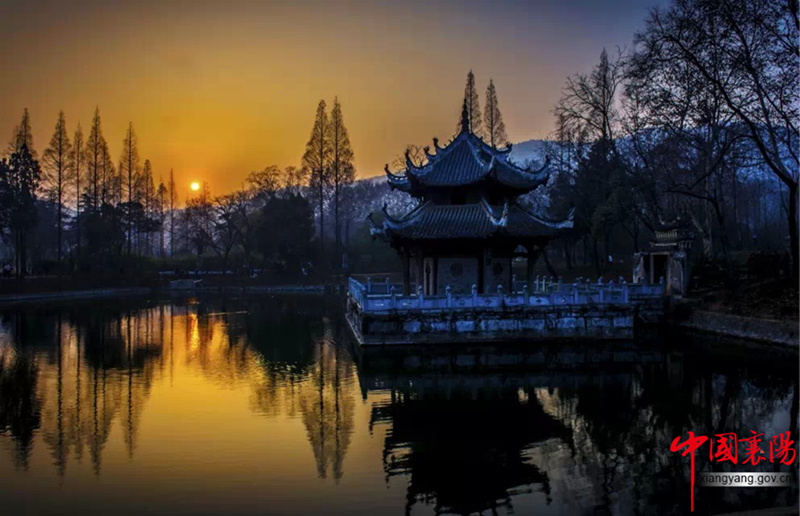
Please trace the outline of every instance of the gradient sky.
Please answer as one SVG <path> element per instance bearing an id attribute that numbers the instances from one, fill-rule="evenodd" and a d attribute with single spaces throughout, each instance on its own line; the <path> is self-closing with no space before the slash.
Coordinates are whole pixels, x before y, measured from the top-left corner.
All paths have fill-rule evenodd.
<path id="1" fill-rule="evenodd" d="M 270 164 L 299 165 L 318 101 L 323 98 L 330 104 L 338 94 L 355 153 L 359 177 L 375 176 L 409 143 L 430 144 L 431 137 L 450 138 L 458 119 L 466 73 L 473 68 L 483 104 L 487 79 L 494 78 L 509 137 L 513 142 L 545 137 L 553 128 L 552 110 L 567 76 L 591 69 L 603 47 L 628 46 L 655 0 L 488 2 L 275 2 L 227 0 L 200 0 L 147 2 L 0 0 L 0 144 L 9 139 L 24 107 L 30 108 L 36 148 L 41 154 L 51 136 L 59 108 L 65 111 L 71 134 L 79 121 L 87 131 L 95 105 L 100 106 L 104 133 L 116 162 L 128 122 L 135 123 L 141 159 L 150 158 L 157 177 L 174 168 L 182 200 L 191 180 L 208 181 L 213 193 L 224 193 L 240 186 L 249 172 Z"/>

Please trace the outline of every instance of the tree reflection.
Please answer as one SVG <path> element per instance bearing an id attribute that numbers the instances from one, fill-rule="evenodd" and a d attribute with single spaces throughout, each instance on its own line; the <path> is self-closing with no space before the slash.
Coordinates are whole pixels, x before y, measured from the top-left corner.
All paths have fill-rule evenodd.
<path id="1" fill-rule="evenodd" d="M 15 444 L 14 451 L 14 458 L 16 466 L 27 470 L 32 449 L 34 433 L 39 428 L 41 420 L 41 405 L 37 396 L 38 378 L 38 370 L 36 362 L 27 352 L 14 355 L 8 351 L 0 350 L 0 434 L 10 434 Z"/>
<path id="2" fill-rule="evenodd" d="M 36 418 L 36 426 L 31 427 L 29 435 L 10 429 L 21 461 L 41 420 L 43 441 L 49 449 L 59 476 L 64 477 L 71 455 L 80 463 L 87 453 L 95 474 L 101 474 L 102 453 L 108 441 L 114 421 L 119 419 L 127 453 L 132 457 L 135 449 L 139 420 L 153 380 L 153 362 L 160 354 L 160 347 L 155 345 L 153 335 L 148 323 L 153 315 L 149 309 L 133 312 L 99 307 L 93 310 L 69 309 L 53 314 L 22 310 L 13 312 L 5 318 L 16 322 L 6 325 L 14 343 L 13 347 L 5 349 L 1 375 L 6 392 L 0 394 L 3 405 L 12 403 L 16 411 L 32 409 L 31 416 Z"/>
<path id="3" fill-rule="evenodd" d="M 326 319 L 324 335 L 319 339 L 315 347 L 315 360 L 308 373 L 307 380 L 302 383 L 298 393 L 300 409 L 317 465 L 317 473 L 320 478 L 326 478 L 330 466 L 334 479 L 339 480 L 343 475 L 343 465 L 344 457 L 349 446 L 353 429 L 355 394 L 352 382 L 354 375 L 354 366 L 348 355 L 335 340 L 334 328 L 330 320 Z"/>
<path id="4" fill-rule="evenodd" d="M 689 461 L 669 449 L 673 438 L 690 430 L 701 436 L 730 431 L 745 435 L 751 428 L 770 436 L 789 430 L 797 441 L 798 396 L 793 363 L 782 367 L 754 357 L 726 357 L 700 351 L 664 353 L 659 360 L 621 364 L 566 364 L 573 358 L 553 360 L 536 368 L 515 366 L 504 370 L 473 365 L 502 362 L 482 356 L 467 367 L 458 367 L 459 360 L 450 360 L 444 373 L 432 367 L 445 361 L 432 359 L 430 350 L 423 350 L 418 357 L 403 356 L 402 363 L 419 365 L 400 369 L 382 356 L 380 365 L 362 371 L 362 384 L 389 398 L 373 405 L 370 425 L 388 424 L 384 447 L 384 467 L 388 481 L 397 474 L 408 478 L 406 512 L 419 503 L 433 505 L 437 513 L 467 514 L 484 511 L 513 510 L 516 495 L 540 490 L 566 514 L 689 514 Z M 695 499 L 695 509 L 701 513 L 763 508 L 797 503 L 797 487 L 786 489 L 705 489 Z M 707 447 L 698 456 L 697 471 L 742 471 L 709 463 Z M 753 469 L 792 471 L 796 476 L 796 468 L 781 467 L 765 462 Z M 553 370 L 550 362 L 568 366 Z M 463 355 L 460 349 L 450 356 Z"/>

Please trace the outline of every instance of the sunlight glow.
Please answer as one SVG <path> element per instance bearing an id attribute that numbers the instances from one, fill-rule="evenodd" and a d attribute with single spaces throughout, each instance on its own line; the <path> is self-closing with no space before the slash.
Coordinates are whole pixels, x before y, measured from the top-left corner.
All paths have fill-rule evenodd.
<path id="1" fill-rule="evenodd" d="M 200 187 L 200 184 L 197 182 L 192 182 L 190 186 L 191 190 L 194 191 L 199 191 Z"/>

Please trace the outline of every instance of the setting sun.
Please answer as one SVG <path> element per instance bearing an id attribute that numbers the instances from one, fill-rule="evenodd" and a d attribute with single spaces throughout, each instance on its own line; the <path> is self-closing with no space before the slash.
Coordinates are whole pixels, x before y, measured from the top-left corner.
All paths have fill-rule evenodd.
<path id="1" fill-rule="evenodd" d="M 191 190 L 194 191 L 199 191 L 200 187 L 200 184 L 197 182 L 192 182 L 190 186 Z"/>

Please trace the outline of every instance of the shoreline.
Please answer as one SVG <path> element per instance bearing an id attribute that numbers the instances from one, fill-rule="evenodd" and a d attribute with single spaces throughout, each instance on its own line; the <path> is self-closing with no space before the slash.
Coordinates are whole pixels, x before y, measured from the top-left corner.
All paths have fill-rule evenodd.
<path id="1" fill-rule="evenodd" d="M 74 300 L 84 300 L 113 297 L 157 295 L 170 296 L 192 294 L 232 294 L 239 295 L 273 293 L 280 294 L 304 294 L 319 295 L 336 292 L 334 287 L 322 285 L 272 285 L 270 286 L 210 286 L 187 289 L 174 289 L 155 287 L 120 287 L 43 292 L 39 293 L 0 295 L 0 309 L 23 305 L 44 304 Z M 755 318 L 726 314 L 691 308 L 688 312 L 684 310 L 669 310 L 666 324 L 674 327 L 717 336 L 738 338 L 747 341 L 793 349 L 800 349 L 800 339 L 797 322 Z"/>

